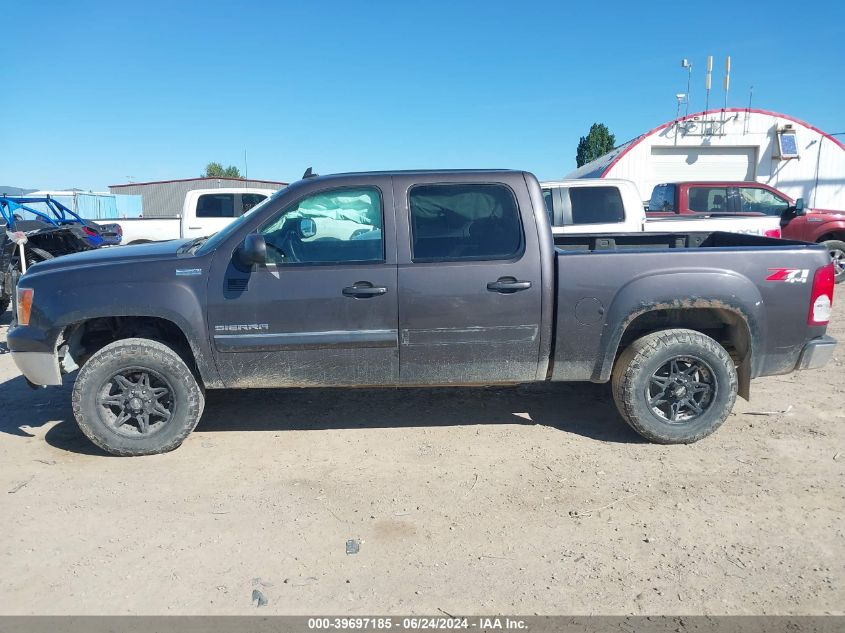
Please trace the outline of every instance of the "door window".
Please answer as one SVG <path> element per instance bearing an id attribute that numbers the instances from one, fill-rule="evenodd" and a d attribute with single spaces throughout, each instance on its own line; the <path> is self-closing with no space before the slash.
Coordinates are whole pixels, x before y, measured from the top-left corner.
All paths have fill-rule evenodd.
<path id="1" fill-rule="evenodd" d="M 414 262 L 509 259 L 519 255 L 523 249 L 523 238 L 518 208 L 513 192 L 506 186 L 499 184 L 433 184 L 415 186 L 410 190 L 409 199 L 411 222 L 412 256 Z"/>
<path id="2" fill-rule="evenodd" d="M 754 187 L 739 187 L 739 210 L 743 213 L 756 213 L 774 216 L 780 216 L 790 205 L 788 201 L 766 189 Z"/>
<path id="3" fill-rule="evenodd" d="M 246 213 L 265 199 L 266 199 L 266 196 L 262 194 L 241 194 L 241 209 L 240 214 Z"/>
<path id="4" fill-rule="evenodd" d="M 227 193 L 229 194 L 204 194 L 199 196 L 197 203 L 196 217 L 200 218 L 231 218 L 236 217 L 235 208 L 235 194 Z"/>
<path id="5" fill-rule="evenodd" d="M 572 214 L 572 223 L 576 225 L 581 224 L 614 223 L 623 222 L 625 217 L 623 201 L 618 187 L 610 186 L 601 186 L 597 187 L 590 186 L 586 187 L 569 187 L 569 192 Z"/>
<path id="6" fill-rule="evenodd" d="M 706 187 L 700 186 L 695 187 L 690 187 L 688 193 L 688 205 L 690 210 L 697 213 L 724 213 L 728 212 L 727 201 L 728 203 L 727 188 L 723 186 Z"/>
<path id="7" fill-rule="evenodd" d="M 281 212 L 260 230 L 267 245 L 267 263 L 279 265 L 357 263 L 371 263 L 384 261 L 383 220 L 382 203 L 379 191 L 372 187 L 327 190 L 304 198 Z"/>
<path id="8" fill-rule="evenodd" d="M 200 218 L 231 218 L 238 217 L 247 212 L 266 198 L 264 194 L 250 194 L 216 193 L 214 194 L 204 194 L 198 197 L 196 216 Z"/>

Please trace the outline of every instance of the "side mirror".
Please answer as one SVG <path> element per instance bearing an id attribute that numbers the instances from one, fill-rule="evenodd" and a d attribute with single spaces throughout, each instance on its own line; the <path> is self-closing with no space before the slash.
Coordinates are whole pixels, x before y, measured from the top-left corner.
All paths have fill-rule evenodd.
<path id="1" fill-rule="evenodd" d="M 315 236 L 317 232 L 316 222 L 312 218 L 304 217 L 299 219 L 297 227 L 297 233 L 299 238 L 302 239 L 310 238 Z"/>
<path id="2" fill-rule="evenodd" d="M 262 234 L 249 234 L 245 239 L 243 244 L 238 251 L 238 257 L 241 263 L 250 268 L 254 264 L 264 265 L 267 260 L 267 249 L 265 240 Z"/>
<path id="3" fill-rule="evenodd" d="M 805 215 L 805 204 L 803 198 L 798 198 L 795 203 L 794 208 L 796 216 L 801 216 Z"/>

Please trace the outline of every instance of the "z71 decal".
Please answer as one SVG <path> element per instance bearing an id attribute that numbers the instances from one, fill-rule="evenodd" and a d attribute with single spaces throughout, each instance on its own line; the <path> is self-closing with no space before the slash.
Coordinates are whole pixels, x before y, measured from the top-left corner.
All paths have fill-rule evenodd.
<path id="1" fill-rule="evenodd" d="M 765 281 L 770 281 L 790 283 L 807 283 L 809 276 L 809 269 L 780 268 L 768 268 L 769 274 Z"/>

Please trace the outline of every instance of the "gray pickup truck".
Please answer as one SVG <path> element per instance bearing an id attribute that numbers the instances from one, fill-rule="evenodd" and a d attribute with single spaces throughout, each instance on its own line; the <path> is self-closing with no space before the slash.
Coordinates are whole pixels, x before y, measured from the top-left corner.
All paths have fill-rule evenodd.
<path id="1" fill-rule="evenodd" d="M 690 443 L 712 433 L 728 416 L 737 394 L 748 398 L 751 378 L 818 367 L 830 360 L 836 341 L 825 335 L 833 294 L 833 267 L 824 246 L 730 233 L 552 235 L 541 189 L 534 175 L 519 171 L 415 171 L 347 174 L 306 178 L 285 188 L 211 237 L 106 249 L 70 255 L 34 265 L 19 281 L 8 344 L 18 368 L 33 385 L 61 385 L 62 374 L 78 370 L 71 398 L 80 429 L 103 450 L 120 455 L 152 454 L 175 449 L 196 426 L 203 410 L 205 389 L 233 388 L 488 385 L 551 381 L 610 382 L 619 413 L 642 436 L 660 443 Z"/>

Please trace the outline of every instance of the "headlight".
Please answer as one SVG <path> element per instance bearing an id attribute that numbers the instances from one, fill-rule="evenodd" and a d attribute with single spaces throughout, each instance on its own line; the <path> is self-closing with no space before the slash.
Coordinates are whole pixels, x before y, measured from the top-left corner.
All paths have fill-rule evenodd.
<path id="1" fill-rule="evenodd" d="M 17 312 L 17 321 L 18 325 L 27 326 L 29 325 L 34 294 L 34 290 L 31 289 L 18 287 L 17 290 L 16 302 Z"/>

